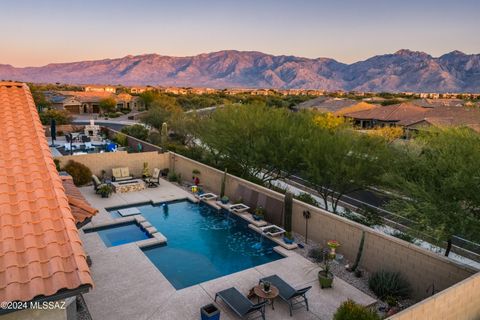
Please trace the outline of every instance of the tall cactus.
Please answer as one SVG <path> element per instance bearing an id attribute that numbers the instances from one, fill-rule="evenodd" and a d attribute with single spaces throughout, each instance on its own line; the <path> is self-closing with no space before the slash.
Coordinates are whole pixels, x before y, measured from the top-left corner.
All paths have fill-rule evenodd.
<path id="1" fill-rule="evenodd" d="M 284 199 L 284 228 L 286 232 L 291 233 L 292 231 L 292 219 L 293 201 L 293 197 L 292 193 L 288 192 L 286 192 Z"/>
<path id="2" fill-rule="evenodd" d="M 363 250 L 365 238 L 365 231 L 362 231 L 361 241 L 360 242 L 359 249 L 357 253 L 356 259 L 353 266 L 350 269 L 350 271 L 354 272 L 358 267 L 363 253 Z"/>
<path id="3" fill-rule="evenodd" d="M 168 127 L 166 122 L 165 121 L 162 125 L 161 130 L 161 144 L 164 149 L 165 147 L 167 142 L 168 136 Z"/>
<path id="4" fill-rule="evenodd" d="M 222 178 L 221 187 L 220 198 L 224 197 L 225 193 L 225 189 L 227 174 L 227 168 L 225 168 L 224 173 Z"/>

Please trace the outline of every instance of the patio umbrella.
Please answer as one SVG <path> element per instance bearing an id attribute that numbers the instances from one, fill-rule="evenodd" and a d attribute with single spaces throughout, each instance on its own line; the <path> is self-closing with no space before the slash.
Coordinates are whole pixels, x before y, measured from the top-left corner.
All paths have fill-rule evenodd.
<path id="1" fill-rule="evenodd" d="M 56 121 L 55 119 L 51 119 L 51 124 L 50 122 L 51 128 L 50 127 L 51 132 L 52 146 L 55 146 L 56 134 L 57 134 L 56 129 Z"/>

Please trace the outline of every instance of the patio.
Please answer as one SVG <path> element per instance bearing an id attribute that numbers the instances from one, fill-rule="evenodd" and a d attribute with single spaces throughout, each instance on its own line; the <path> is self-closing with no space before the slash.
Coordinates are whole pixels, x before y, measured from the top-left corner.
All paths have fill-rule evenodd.
<path id="1" fill-rule="evenodd" d="M 86 234 L 82 232 L 81 236 L 86 250 L 93 262 L 91 269 L 96 288 L 83 296 L 93 319 L 199 319 L 200 307 L 213 302 L 216 292 L 234 286 L 245 295 L 263 277 L 276 274 L 295 287 L 314 286 L 307 294 L 311 311 L 302 308 L 294 311 L 293 317 L 289 316 L 287 304 L 279 300 L 275 301 L 275 311 L 268 305 L 266 311 L 266 319 L 330 319 L 341 302 L 350 299 L 364 305 L 376 303 L 374 299 L 348 284 L 340 279 L 336 278 L 332 289 L 320 290 L 317 275 L 318 267 L 294 251 L 288 251 L 281 248 L 277 250 L 287 257 L 282 259 L 205 282 L 177 291 L 157 268 L 151 262 L 135 243 L 107 248 L 96 232 Z M 109 198 L 102 198 L 94 193 L 93 187 L 80 188 L 82 193 L 92 206 L 100 211 L 88 226 L 94 226 L 104 224 L 114 220 L 104 208 L 151 201 L 160 202 L 188 198 L 194 199 L 192 195 L 176 185 L 162 179 L 159 187 L 135 192 L 114 194 Z M 222 301 L 218 299 L 217 304 L 221 310 L 221 319 L 238 319 Z"/>

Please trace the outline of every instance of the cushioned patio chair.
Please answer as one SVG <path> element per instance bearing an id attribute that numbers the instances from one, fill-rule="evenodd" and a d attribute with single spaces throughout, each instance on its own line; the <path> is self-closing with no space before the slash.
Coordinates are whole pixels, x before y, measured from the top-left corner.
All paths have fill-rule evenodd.
<path id="1" fill-rule="evenodd" d="M 96 175 L 92 175 L 92 180 L 95 192 L 96 193 L 98 194 L 99 193 L 99 189 L 106 184 L 102 183 Z"/>
<path id="2" fill-rule="evenodd" d="M 260 318 L 260 317 L 265 320 L 265 305 L 267 304 L 267 300 L 257 304 L 254 304 L 243 295 L 235 288 L 231 286 L 231 288 L 216 293 L 215 298 L 215 302 L 219 296 L 239 317 L 244 318 L 251 315 L 255 313 L 259 313 L 260 314 L 253 319 Z"/>
<path id="3" fill-rule="evenodd" d="M 277 275 L 273 275 L 268 277 L 263 278 L 258 282 L 269 282 L 273 285 L 278 288 L 279 292 L 279 297 L 283 300 L 288 303 L 289 306 L 290 316 L 292 316 L 293 306 L 295 305 L 304 303 L 308 312 L 309 309 L 308 300 L 306 296 L 307 291 L 308 291 L 313 287 L 309 286 L 298 290 L 295 289 Z"/>
<path id="4" fill-rule="evenodd" d="M 154 167 L 152 176 L 145 179 L 146 184 L 147 182 L 147 187 L 151 188 L 156 187 L 160 184 L 160 170 L 157 168 L 155 168 Z"/>

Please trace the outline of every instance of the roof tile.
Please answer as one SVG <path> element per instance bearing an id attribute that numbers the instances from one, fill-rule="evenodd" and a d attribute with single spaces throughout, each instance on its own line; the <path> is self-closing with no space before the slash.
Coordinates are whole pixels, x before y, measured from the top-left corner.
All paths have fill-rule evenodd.
<path id="1" fill-rule="evenodd" d="M 27 301 L 41 295 L 48 296 L 54 294 L 62 289 L 74 289 L 84 285 L 93 285 L 86 259 L 68 200 L 51 156 L 31 93 L 25 84 L 8 82 L 0 82 L 0 144 L 2 148 L 0 154 L 0 301 Z"/>

